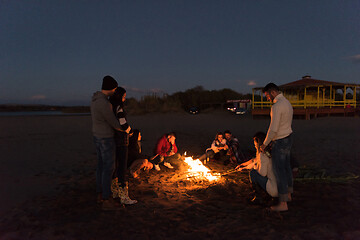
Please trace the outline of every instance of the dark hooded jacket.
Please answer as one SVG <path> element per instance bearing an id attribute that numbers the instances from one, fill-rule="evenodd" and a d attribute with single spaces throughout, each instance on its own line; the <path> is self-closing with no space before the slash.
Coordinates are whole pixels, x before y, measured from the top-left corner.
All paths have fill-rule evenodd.
<path id="1" fill-rule="evenodd" d="M 113 112 L 112 107 L 106 95 L 101 92 L 102 91 L 98 91 L 93 94 L 91 104 L 92 129 L 93 135 L 99 138 L 110 138 L 114 136 L 115 129 L 120 129 L 120 125 Z"/>

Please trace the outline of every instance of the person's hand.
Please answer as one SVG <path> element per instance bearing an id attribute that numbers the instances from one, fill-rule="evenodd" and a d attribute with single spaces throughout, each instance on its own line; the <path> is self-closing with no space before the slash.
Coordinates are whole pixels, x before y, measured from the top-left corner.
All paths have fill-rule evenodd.
<path id="1" fill-rule="evenodd" d="M 263 143 L 260 147 L 260 152 L 264 152 L 266 147 Z"/>
<path id="2" fill-rule="evenodd" d="M 124 131 L 129 134 L 131 130 L 131 127 L 130 126 Z"/>
<path id="3" fill-rule="evenodd" d="M 235 170 L 240 172 L 241 171 L 245 168 L 240 164 L 241 165 L 238 165 L 235 169 Z"/>

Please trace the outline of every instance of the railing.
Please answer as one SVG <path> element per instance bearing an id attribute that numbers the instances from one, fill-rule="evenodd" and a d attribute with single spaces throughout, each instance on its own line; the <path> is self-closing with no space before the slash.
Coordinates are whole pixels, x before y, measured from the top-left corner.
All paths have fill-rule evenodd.
<path id="1" fill-rule="evenodd" d="M 294 108 L 309 108 L 307 107 L 314 108 L 322 108 L 343 107 L 343 108 L 350 107 L 355 107 L 360 106 L 360 102 L 352 99 L 340 100 L 338 101 L 326 99 L 318 99 L 320 100 L 316 100 L 308 101 L 310 100 L 304 101 L 306 100 L 290 100 L 290 102 Z M 270 108 L 273 104 L 268 101 L 262 101 L 264 102 L 258 101 L 253 101 L 252 104 L 252 108 L 258 108 L 262 109 L 265 108 Z"/>

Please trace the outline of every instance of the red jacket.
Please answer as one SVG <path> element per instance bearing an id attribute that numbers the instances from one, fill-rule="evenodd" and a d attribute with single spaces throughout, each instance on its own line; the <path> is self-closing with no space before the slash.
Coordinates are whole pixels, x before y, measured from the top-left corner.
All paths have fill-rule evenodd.
<path id="1" fill-rule="evenodd" d="M 161 156 L 169 156 L 169 154 L 171 150 L 171 145 L 169 141 L 168 140 L 166 135 L 165 135 L 161 138 L 160 138 L 157 144 L 156 149 L 156 154 L 159 154 Z M 173 147 L 173 152 L 176 153 L 177 153 L 178 150 L 176 144 L 174 144 Z"/>

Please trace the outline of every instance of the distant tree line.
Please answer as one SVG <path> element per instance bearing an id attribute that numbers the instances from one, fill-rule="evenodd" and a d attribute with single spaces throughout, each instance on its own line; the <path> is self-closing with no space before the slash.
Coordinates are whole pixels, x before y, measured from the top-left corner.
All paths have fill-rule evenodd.
<path id="1" fill-rule="evenodd" d="M 127 111 L 130 113 L 136 114 L 152 112 L 177 112 L 186 111 L 193 107 L 197 107 L 201 110 L 219 108 L 223 107 L 227 100 L 238 99 L 251 99 L 252 95 L 250 94 L 246 94 L 244 95 L 233 90 L 227 88 L 219 90 L 206 90 L 201 86 L 196 86 L 196 87 L 189 89 L 184 92 L 177 92 L 171 95 L 165 95 L 161 96 L 155 95 L 150 95 L 142 97 L 139 101 L 134 98 L 128 99 L 126 103 L 127 107 Z"/>
<path id="2" fill-rule="evenodd" d="M 219 90 L 206 90 L 200 85 L 182 92 L 177 92 L 171 95 L 165 94 L 161 96 L 155 95 L 157 94 L 143 96 L 140 100 L 133 98 L 128 98 L 126 101 L 127 111 L 131 114 L 140 114 L 154 112 L 178 112 L 187 111 L 192 107 L 196 107 L 200 110 L 222 108 L 225 104 L 227 100 L 244 99 L 251 99 L 253 95 L 249 94 L 244 95 L 233 90 L 227 88 Z M 22 105 L 0 105 L 0 111 L 62 111 L 68 113 L 83 113 L 90 112 L 90 106 L 75 106 L 71 107 L 59 106 L 37 105 Z"/>

